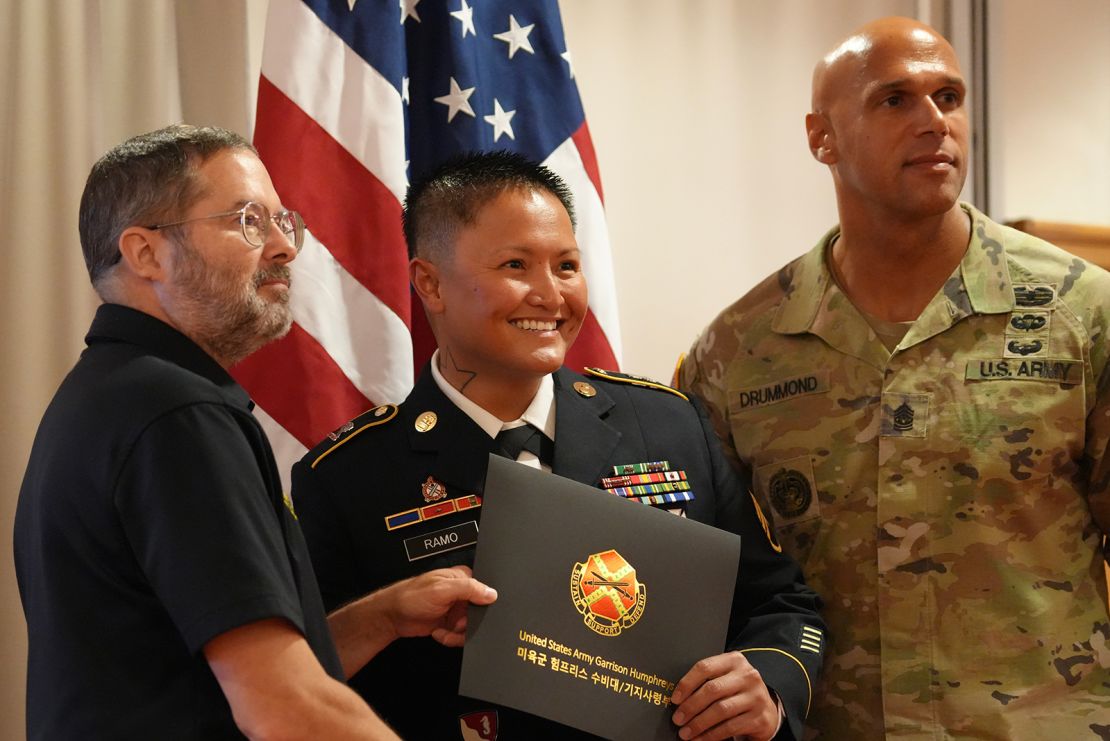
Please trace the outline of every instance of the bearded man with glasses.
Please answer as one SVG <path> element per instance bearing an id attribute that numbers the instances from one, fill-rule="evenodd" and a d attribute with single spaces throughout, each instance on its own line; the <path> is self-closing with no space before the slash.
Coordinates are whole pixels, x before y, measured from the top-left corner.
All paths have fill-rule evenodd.
<path id="1" fill-rule="evenodd" d="M 58 390 L 40 425 L 19 497 L 14 537 L 17 575 L 28 628 L 27 738 L 148 738 L 213 739 L 253 737 L 396 739 L 395 735 L 343 681 L 397 636 L 430 635 L 449 646 L 462 643 L 466 602 L 489 604 L 496 595 L 461 568 L 443 569 L 389 586 L 326 617 L 296 515 L 283 493 L 270 446 L 255 419 L 247 393 L 226 373 L 229 366 L 289 329 L 290 264 L 304 243 L 304 225 L 297 213 L 283 209 L 265 168 L 251 145 L 229 131 L 180 125 L 136 137 L 107 152 L 92 168 L 82 200 L 79 221 L 82 248 L 93 285 L 104 302 L 97 310 L 82 357 Z"/>

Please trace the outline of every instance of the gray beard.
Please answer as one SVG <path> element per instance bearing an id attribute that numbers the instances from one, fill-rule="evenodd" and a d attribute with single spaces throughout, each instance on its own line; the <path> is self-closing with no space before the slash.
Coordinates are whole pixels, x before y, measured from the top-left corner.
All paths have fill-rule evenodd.
<path id="1" fill-rule="evenodd" d="M 291 270 L 285 265 L 277 265 L 257 272 L 247 284 L 237 284 L 237 278 L 208 265 L 191 246 L 177 241 L 173 277 L 176 288 L 177 318 L 186 334 L 224 366 L 231 366 L 269 342 L 285 335 L 291 326 L 292 317 L 288 302 L 288 292 L 275 301 L 267 301 L 258 294 L 258 287 L 265 281 L 275 277 L 289 278 Z"/>

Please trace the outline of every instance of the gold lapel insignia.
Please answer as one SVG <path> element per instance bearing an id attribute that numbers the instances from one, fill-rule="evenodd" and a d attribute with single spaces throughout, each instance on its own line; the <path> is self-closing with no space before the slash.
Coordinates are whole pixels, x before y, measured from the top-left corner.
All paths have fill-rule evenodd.
<path id="1" fill-rule="evenodd" d="M 438 420 L 436 413 L 432 411 L 426 411 L 417 418 L 414 425 L 416 430 L 419 432 L 427 432 L 433 428 L 434 428 Z"/>
<path id="2" fill-rule="evenodd" d="M 573 384 L 574 390 L 580 395 L 586 398 L 594 397 L 597 393 L 595 388 L 589 383 L 582 381 L 578 381 Z"/>

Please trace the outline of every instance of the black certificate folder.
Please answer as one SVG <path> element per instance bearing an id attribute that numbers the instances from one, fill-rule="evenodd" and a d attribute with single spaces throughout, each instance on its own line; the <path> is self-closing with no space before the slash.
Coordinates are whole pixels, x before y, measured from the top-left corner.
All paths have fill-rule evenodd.
<path id="1" fill-rule="evenodd" d="M 739 536 L 491 454 L 483 501 L 483 510 L 474 568 L 475 577 L 497 589 L 498 601 L 487 607 L 470 607 L 459 693 L 511 707 L 612 739 L 677 739 L 669 698 L 676 682 L 700 659 L 723 652 L 740 555 Z"/>

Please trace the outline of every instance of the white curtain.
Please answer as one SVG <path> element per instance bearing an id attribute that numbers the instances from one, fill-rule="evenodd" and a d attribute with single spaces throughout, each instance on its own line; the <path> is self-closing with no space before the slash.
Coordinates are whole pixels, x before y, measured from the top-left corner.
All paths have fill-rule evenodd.
<path id="1" fill-rule="evenodd" d="M 83 349 L 83 337 L 98 301 L 90 287 L 77 238 L 77 208 L 89 167 L 106 149 L 132 135 L 183 120 L 221 125 L 249 134 L 266 0 L 0 0 L 0 221 L 6 228 L 0 230 L 0 408 L 5 418 L 0 426 L 0 552 L 12 554 L 12 523 L 23 470 L 41 414 L 60 381 Z M 0 738 L 17 739 L 24 734 L 25 627 L 10 554 L 0 558 Z"/>

